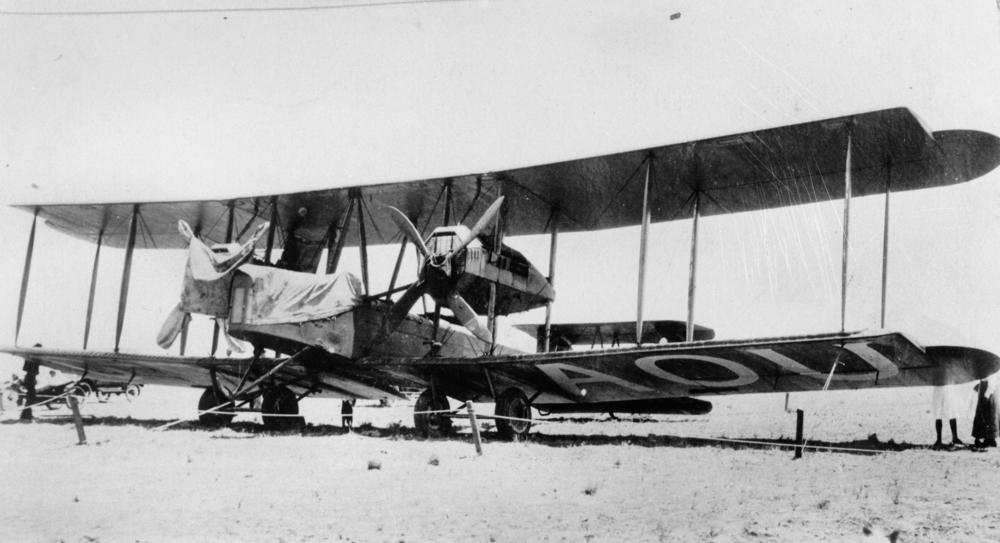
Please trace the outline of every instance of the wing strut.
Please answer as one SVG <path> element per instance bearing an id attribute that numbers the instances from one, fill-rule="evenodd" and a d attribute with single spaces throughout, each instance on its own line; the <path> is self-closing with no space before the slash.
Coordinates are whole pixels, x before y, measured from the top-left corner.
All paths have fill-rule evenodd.
<path id="1" fill-rule="evenodd" d="M 133 204 L 132 212 L 130 217 L 128 237 L 119 296 L 119 301 L 116 325 L 116 330 L 114 352 L 119 354 L 120 348 L 120 342 L 122 334 L 130 281 L 132 259 L 135 245 L 137 229 L 139 208 L 139 204 Z"/>
<path id="2" fill-rule="evenodd" d="M 401 242 L 399 252 L 394 266 L 393 271 L 387 291 L 386 297 L 387 301 L 391 301 L 390 297 L 392 292 L 395 288 L 401 268 L 403 260 L 405 256 L 408 240 L 409 239 L 404 236 Z"/>
<path id="3" fill-rule="evenodd" d="M 235 202 L 231 200 L 227 205 L 228 211 L 225 243 L 229 244 L 233 241 L 233 237 L 235 226 Z M 218 346 L 220 330 L 220 325 L 218 319 L 213 320 L 213 331 L 210 357 L 214 357 Z"/>
<path id="4" fill-rule="evenodd" d="M 451 219 L 453 203 L 453 183 L 451 179 L 445 181 L 444 186 L 446 193 L 444 212 L 444 219 L 443 224 L 446 226 L 451 226 Z"/>
<path id="5" fill-rule="evenodd" d="M 885 328 L 888 262 L 889 240 L 890 195 L 891 184 L 892 164 L 891 158 L 889 158 L 886 163 L 885 194 L 883 241 L 882 268 L 881 310 L 880 317 L 880 328 Z"/>
<path id="6" fill-rule="evenodd" d="M 498 256 L 500 253 L 507 224 L 507 218 L 506 208 L 502 207 L 503 197 L 503 189 L 501 184 L 498 198 L 476 224 L 473 228 L 473 232 L 481 232 L 489 222 L 493 222 L 495 226 L 494 235 L 494 247 Z M 497 283 L 495 279 L 490 284 L 487 324 L 490 336 L 490 343 L 489 352 L 493 354 L 496 344 L 496 307 Z M 467 245 L 476 236 L 471 236 L 462 246 Z M 491 217 L 491 212 L 496 208 L 496 215 Z"/>
<path id="7" fill-rule="evenodd" d="M 37 206 L 34 210 L 34 214 L 27 247 L 20 291 L 15 333 L 15 346 L 17 343 L 22 322 L 23 313 L 29 281 L 31 266 L 33 258 L 33 251 L 36 233 L 37 217 L 40 209 Z"/>
<path id="8" fill-rule="evenodd" d="M 183 324 L 180 335 L 179 350 L 180 356 L 185 356 L 188 337 L 188 333 L 190 322 L 190 318 L 187 318 Z"/>
<path id="9" fill-rule="evenodd" d="M 367 240 L 365 225 L 365 216 L 363 204 L 361 199 L 360 190 L 356 189 L 353 192 L 352 197 L 356 202 L 356 206 L 358 211 L 359 245 L 360 259 L 364 292 L 366 296 L 370 293 L 368 265 Z"/>
<path id="10" fill-rule="evenodd" d="M 847 132 L 847 143 L 845 165 L 845 176 L 844 180 L 845 186 L 842 257 L 842 280 L 841 313 L 841 333 L 845 332 L 847 293 L 848 258 L 849 242 L 850 209 L 852 182 L 851 176 L 852 160 L 852 130 L 849 125 Z"/>
<path id="11" fill-rule="evenodd" d="M 275 233 L 277 229 L 280 225 L 278 208 L 277 203 L 277 197 L 272 197 L 270 203 L 271 211 L 270 222 L 271 226 L 269 229 L 266 244 L 264 259 L 267 265 L 271 265 L 271 259 L 273 250 Z"/>
<path id="12" fill-rule="evenodd" d="M 646 266 L 646 259 L 648 247 L 648 231 L 650 219 L 649 200 L 650 179 L 652 168 L 652 162 L 651 157 L 647 157 L 645 178 L 643 192 L 643 202 L 640 232 L 640 247 L 638 277 L 637 300 L 636 335 L 636 344 L 641 346 L 642 340 L 644 287 Z"/>
<path id="13" fill-rule="evenodd" d="M 349 199 L 348 209 L 336 234 L 337 236 L 336 244 L 332 253 L 328 253 L 326 272 L 328 274 L 332 274 L 336 272 L 346 239 L 347 228 L 349 228 L 355 205 L 354 199 Z"/>
<path id="14" fill-rule="evenodd" d="M 554 288 L 554 284 L 556 257 L 558 230 L 558 212 L 554 207 L 551 214 L 551 229 L 548 282 Z M 552 303 L 550 300 L 546 305 L 544 331 L 544 352 L 550 352 L 551 334 L 551 323 Z"/>
<path id="15" fill-rule="evenodd" d="M 98 234 L 92 269 L 92 274 L 89 291 L 85 322 L 85 326 L 82 349 L 86 350 L 88 346 L 95 298 L 97 278 L 104 231 L 103 225 Z"/>
<path id="16" fill-rule="evenodd" d="M 688 305 L 686 329 L 685 334 L 685 341 L 689 342 L 693 341 L 694 333 L 694 318 L 697 265 L 698 231 L 700 211 L 700 206 L 701 190 L 696 190 L 693 201 L 691 245 L 689 272 Z"/>

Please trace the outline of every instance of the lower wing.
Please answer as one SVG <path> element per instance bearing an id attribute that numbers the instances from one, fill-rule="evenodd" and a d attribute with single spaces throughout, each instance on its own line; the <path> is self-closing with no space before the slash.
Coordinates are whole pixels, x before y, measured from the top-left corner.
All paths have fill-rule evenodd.
<path id="1" fill-rule="evenodd" d="M 85 379 L 101 384 L 123 384 L 127 383 L 206 388 L 217 384 L 231 392 L 266 376 L 268 386 L 283 386 L 303 395 L 315 395 L 347 398 L 383 398 L 399 396 L 397 390 L 383 378 L 379 379 L 371 372 L 353 373 L 337 371 L 341 361 L 333 361 L 318 349 L 304 348 L 300 354 L 290 359 L 184 357 L 123 353 L 7 347 L 0 351 L 49 368 L 81 375 L 81 379 Z"/>
<path id="2" fill-rule="evenodd" d="M 572 404 L 584 409 L 617 401 L 652 407 L 650 401 L 708 395 L 886 387 L 942 385 L 970 382 L 1000 371 L 1000 358 L 988 352 L 966 347 L 922 347 L 897 332 L 834 334 L 737 341 L 709 341 L 630 348 L 556 352 L 514 356 L 469 358 L 372 358 L 350 361 L 307 346 L 300 355 L 287 359 L 226 359 L 13 348 L 0 350 L 55 369 L 79 373 L 96 381 L 127 382 L 180 386 L 210 387 L 215 379 L 231 387 L 269 374 L 280 383 L 303 394 L 353 398 L 384 398 L 398 396 L 400 388 L 435 387 L 444 394 L 464 401 L 495 398 L 508 388 L 519 388 L 541 409 Z"/>
<path id="3" fill-rule="evenodd" d="M 977 381 L 1000 370 L 1000 358 L 986 351 L 964 347 L 922 347 L 900 333 L 876 332 L 868 333 L 845 333 L 738 341 L 710 341 L 631 348 L 560 352 L 504 357 L 393 360 L 377 359 L 354 362 L 377 371 L 390 371 L 400 375 L 422 376 L 450 396 L 462 399 L 495 397 L 511 386 L 521 389 L 540 410 L 572 403 L 583 409 L 612 402 L 631 402 L 635 405 L 648 405 L 651 400 L 722 394 L 806 391 L 810 390 L 945 385 Z"/>

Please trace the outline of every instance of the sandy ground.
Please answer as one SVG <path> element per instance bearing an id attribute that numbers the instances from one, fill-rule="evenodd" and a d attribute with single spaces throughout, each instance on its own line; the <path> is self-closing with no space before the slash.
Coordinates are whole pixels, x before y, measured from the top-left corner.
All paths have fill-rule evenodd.
<path id="1" fill-rule="evenodd" d="M 1000 541 L 1000 452 L 934 451 L 929 389 L 798 394 L 789 405 L 806 409 L 806 433 L 813 443 L 873 449 L 874 455 L 810 450 L 801 461 L 775 443 L 794 434 L 794 414 L 786 413 L 783 395 L 718 398 L 710 416 L 623 416 L 619 422 L 604 416 L 563 416 L 535 426 L 529 443 L 500 443 L 487 422 L 483 457 L 476 455 L 466 423 L 453 439 L 428 441 L 414 438 L 409 405 L 402 403 L 386 408 L 358 406 L 355 434 L 339 429 L 339 401 L 305 400 L 301 407 L 311 425 L 301 434 L 264 433 L 254 415 L 241 416 L 232 428 L 208 431 L 186 423 L 164 432 L 152 427 L 193 414 L 198 391 L 149 387 L 136 402 L 87 403 L 84 408 L 88 445 L 79 446 L 67 410 L 41 410 L 35 423 L 0 422 L 0 453 L 5 500 L 0 515 L 0 539 L 7 541 L 640 541 L 856 541 L 865 523 L 903 531 L 902 541 Z M 774 445 L 740 446 L 710 440 L 717 437 L 762 440 Z M 959 420 L 962 439 L 968 438 L 970 420 Z"/>

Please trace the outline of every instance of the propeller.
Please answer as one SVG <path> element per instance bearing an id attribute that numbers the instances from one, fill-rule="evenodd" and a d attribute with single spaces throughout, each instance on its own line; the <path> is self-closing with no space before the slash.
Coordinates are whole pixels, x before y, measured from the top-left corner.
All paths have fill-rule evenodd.
<path id="1" fill-rule="evenodd" d="M 458 277 L 453 277 L 453 259 L 484 231 L 495 219 L 502 205 L 504 198 L 500 197 L 488 208 L 471 229 L 460 228 L 456 233 L 458 239 L 449 249 L 434 252 L 425 244 L 418 231 L 406 215 L 396 208 L 389 206 L 390 217 L 407 239 L 412 242 L 423 257 L 418 280 L 410 286 L 392 306 L 386 329 L 390 332 L 396 329 L 416 302 L 425 294 L 430 295 L 437 305 L 436 314 L 441 306 L 448 307 L 461 324 L 482 341 L 492 343 L 492 335 L 488 328 L 480 323 L 475 312 L 456 290 Z"/>

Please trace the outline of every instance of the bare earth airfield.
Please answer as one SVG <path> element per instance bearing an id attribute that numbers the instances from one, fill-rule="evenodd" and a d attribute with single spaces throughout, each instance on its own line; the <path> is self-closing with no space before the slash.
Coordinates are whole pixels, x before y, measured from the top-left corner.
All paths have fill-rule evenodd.
<path id="1" fill-rule="evenodd" d="M 496 290 L 458 293 L 454 282 L 431 285 L 425 274 L 480 237 L 452 231 L 457 250 L 435 253 L 414 235 L 397 284 L 397 246 L 416 222 L 427 233 L 462 221 L 504 224 L 501 195 L 512 209 L 510 253 L 500 225 L 474 249 L 538 267 L 559 293 L 551 314 L 554 324 L 688 318 L 683 348 L 692 348 L 693 323 L 713 328 L 727 341 L 822 334 L 831 345 L 858 330 L 888 329 L 895 346 L 953 346 L 1000 354 L 1000 201 L 999 142 L 1000 12 L 994 2 L 725 3 L 647 0 L 618 3 L 546 0 L 241 3 L 222 9 L 202 3 L 71 4 L 54 0 L 45 6 L 12 2 L 0 7 L 0 73 L 12 74 L 0 91 L 0 345 L 8 353 L 35 344 L 72 352 L 62 369 L 91 368 L 93 352 L 122 351 L 100 362 L 131 363 L 126 354 L 174 356 L 152 340 L 179 311 L 186 252 L 175 221 L 185 217 L 210 242 L 244 239 L 267 220 L 281 233 L 255 246 L 268 268 L 303 233 L 316 260 L 296 273 L 337 269 L 365 276 L 364 303 L 380 307 L 391 330 L 373 336 L 370 347 L 412 324 L 419 355 L 371 371 L 418 383 L 433 398 L 446 385 L 453 399 L 496 397 L 490 370 L 526 398 L 584 403 L 615 383 L 607 360 L 540 376 L 524 370 L 482 369 L 466 352 L 457 385 L 426 361 L 461 343 L 495 355 L 488 315 L 497 308 Z M 718 395 L 683 394 L 712 401 L 710 414 L 537 413 L 527 439 L 515 442 L 497 420 L 481 420 L 482 455 L 466 418 L 447 438 L 426 439 L 414 427 L 414 400 L 358 400 L 352 431 L 342 426 L 340 401 L 307 395 L 374 397 L 400 384 L 368 379 L 371 359 L 328 349 L 326 381 L 296 380 L 316 359 L 259 359 L 240 376 L 225 359 L 189 361 L 172 388 L 146 384 L 138 398 L 89 399 L 82 407 L 83 444 L 67 406 L 34 408 L 35 421 L 22 422 L 8 398 L 0 415 L 0 541 L 484 541 L 862 541 L 867 524 L 906 541 L 1000 541 L 1000 450 L 935 449 L 931 389 L 933 363 L 952 364 L 949 380 L 987 366 L 917 354 L 862 368 L 878 388 L 914 359 L 899 388 L 818 391 L 830 366 L 838 372 L 833 388 L 853 386 L 852 366 L 839 370 L 842 341 L 833 364 L 806 366 L 773 349 L 758 358 L 792 367 L 790 394 L 738 389 L 750 369 L 724 358 L 714 377 L 669 382 L 738 382 Z M 285 432 L 267 426 L 259 413 L 240 412 L 228 427 L 200 425 L 196 407 L 212 392 L 259 380 L 265 384 L 242 398 L 257 408 L 294 388 L 306 426 Z M 187 355 L 204 357 L 211 349 L 214 321 L 204 314 L 194 318 Z M 959 439 L 972 442 L 973 382 L 961 384 Z M 550 298 L 538 297 L 505 324 L 540 324 Z M 419 299 L 448 307 L 452 323 L 407 314 Z M 589 225 L 558 204 L 574 201 L 602 209 Z M 793 459 L 797 408 L 804 412 L 806 452 Z M 809 181 L 771 192 L 771 178 L 804 173 Z M 0 381 L 21 370 L 21 360 L 0 353 Z M 889 361 L 881 352 L 861 349 L 852 363 Z M 724 171 L 733 174 L 714 186 L 688 183 Z M 572 188 L 550 179 L 595 174 Z M 864 124 L 870 113 L 904 121 Z M 493 414 L 494 403 L 475 404 L 476 413 Z M 253 340 L 252 323 L 231 321 Z M 625 381 L 627 395 L 648 387 Z M 599 222 L 609 209 L 624 220 Z M 607 400 L 646 402 L 636 394 Z"/>
<path id="2" fill-rule="evenodd" d="M 449 440 L 425 440 L 414 437 L 409 406 L 358 407 L 354 434 L 340 430 L 337 401 L 304 401 L 303 411 L 314 424 L 300 434 L 265 433 L 253 416 L 238 420 L 232 429 L 208 431 L 187 424 L 161 432 L 151 429 L 175 418 L 190 417 L 197 391 L 151 387 L 133 404 L 120 399 L 84 407 L 88 445 L 80 447 L 67 410 L 44 412 L 35 423 L 0 422 L 6 499 L 0 517 L 8 540 L 31 541 L 520 541 L 856 541 L 866 523 L 903 531 L 903 541 L 991 541 L 1000 537 L 1000 456 L 997 452 L 933 451 L 929 389 L 793 394 L 789 408 L 806 408 L 806 434 L 813 444 L 873 451 L 856 453 L 809 450 L 797 461 L 790 447 L 743 445 L 698 438 L 723 437 L 779 443 L 794 435 L 794 415 L 786 413 L 783 394 L 721 398 L 710 416 L 623 416 L 613 423 L 604 416 L 565 416 L 536 426 L 528 443 L 501 442 L 486 426 L 483 456 L 477 456 L 466 424 Z M 971 421 L 958 420 L 965 438 Z"/>

